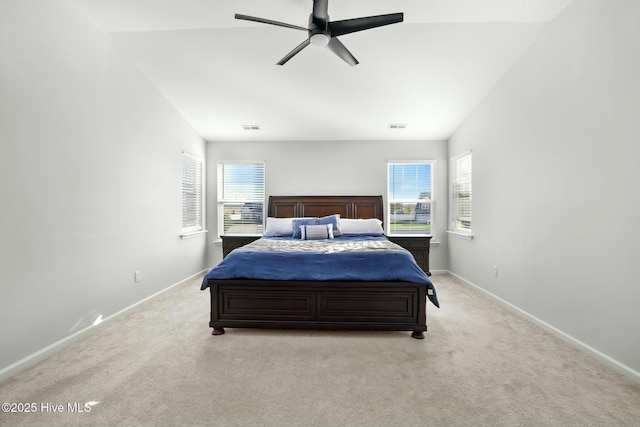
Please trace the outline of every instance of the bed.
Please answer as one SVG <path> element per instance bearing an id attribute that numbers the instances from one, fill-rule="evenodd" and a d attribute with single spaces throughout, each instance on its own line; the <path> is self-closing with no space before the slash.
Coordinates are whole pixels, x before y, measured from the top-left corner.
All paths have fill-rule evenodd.
<path id="1" fill-rule="evenodd" d="M 223 335 L 226 328 L 243 328 L 412 331 L 412 338 L 423 339 L 427 329 L 426 318 L 427 299 L 438 307 L 438 301 L 432 282 L 416 263 L 409 252 L 391 242 L 382 235 L 354 235 L 338 232 L 335 223 L 324 228 L 329 234 L 335 230 L 336 238 L 305 240 L 288 236 L 263 237 L 255 242 L 234 250 L 204 277 L 201 289 L 210 291 L 211 306 L 209 327 L 213 328 L 213 335 Z M 375 221 L 381 223 L 383 219 L 383 196 L 269 196 L 267 215 L 267 231 L 272 230 L 271 224 L 285 223 L 293 218 L 313 218 L 316 223 L 297 228 L 298 222 L 293 222 L 294 228 L 309 233 L 319 231 L 318 220 L 339 216 L 340 223 L 360 226 Z M 307 262 L 320 267 L 321 275 L 311 275 L 311 268 L 307 268 Z M 301 254 L 296 246 L 310 246 L 311 253 Z M 357 275 L 348 269 L 355 264 L 364 266 Z M 352 257 L 343 262 L 342 256 Z"/>

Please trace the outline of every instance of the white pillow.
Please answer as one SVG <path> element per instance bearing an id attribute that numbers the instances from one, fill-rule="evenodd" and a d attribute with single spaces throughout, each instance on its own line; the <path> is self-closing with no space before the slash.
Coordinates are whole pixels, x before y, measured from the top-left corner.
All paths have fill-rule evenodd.
<path id="1" fill-rule="evenodd" d="M 291 236 L 293 235 L 293 227 L 292 223 L 294 219 L 303 219 L 305 218 L 297 217 L 294 218 L 290 217 L 284 218 L 268 217 L 267 220 L 265 230 L 262 236 L 268 237 Z"/>
<path id="2" fill-rule="evenodd" d="M 385 234 L 382 225 L 382 221 L 376 218 L 366 219 L 356 219 L 340 218 L 340 227 L 343 234 L 357 234 L 380 235 Z"/>
<path id="3" fill-rule="evenodd" d="M 320 225 L 300 225 L 301 235 L 301 240 L 311 240 L 330 239 L 334 239 L 333 230 L 333 224 L 322 224 Z"/>

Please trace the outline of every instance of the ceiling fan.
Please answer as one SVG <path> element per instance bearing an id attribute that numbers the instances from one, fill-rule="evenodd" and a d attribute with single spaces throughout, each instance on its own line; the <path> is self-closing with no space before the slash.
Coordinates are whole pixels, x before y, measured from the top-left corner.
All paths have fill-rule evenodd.
<path id="1" fill-rule="evenodd" d="M 359 63 L 351 53 L 340 41 L 337 37 L 343 35 L 391 24 L 403 22 L 403 13 L 397 13 L 334 21 L 329 21 L 328 8 L 328 0 L 313 0 L 313 11 L 309 18 L 308 28 L 262 18 L 239 14 L 235 14 L 235 19 L 251 21 L 300 30 L 308 32 L 308 38 L 296 47 L 276 64 L 283 65 L 310 44 L 326 47 L 350 65 L 354 66 Z"/>

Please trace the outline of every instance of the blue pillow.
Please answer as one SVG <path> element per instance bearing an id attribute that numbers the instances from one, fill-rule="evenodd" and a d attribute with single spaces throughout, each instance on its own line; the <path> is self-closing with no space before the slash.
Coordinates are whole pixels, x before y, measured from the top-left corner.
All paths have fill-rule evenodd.
<path id="1" fill-rule="evenodd" d="M 292 237 L 300 239 L 301 237 L 301 233 L 300 226 L 303 225 L 317 225 L 317 222 L 318 218 L 312 218 L 294 219 L 292 222 L 292 230 L 293 232 Z"/>
<path id="2" fill-rule="evenodd" d="M 333 234 L 336 238 L 337 237 L 341 236 L 343 234 L 341 230 L 339 220 L 340 222 L 340 216 L 339 214 L 335 214 L 333 215 L 327 216 L 319 218 L 317 224 L 321 225 L 328 224 L 332 224 L 333 226 Z"/>

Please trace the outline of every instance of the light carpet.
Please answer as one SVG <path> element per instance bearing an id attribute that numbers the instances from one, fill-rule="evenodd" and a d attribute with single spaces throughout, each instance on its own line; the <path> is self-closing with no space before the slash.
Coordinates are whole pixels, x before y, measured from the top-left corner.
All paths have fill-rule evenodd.
<path id="1" fill-rule="evenodd" d="M 412 339 L 409 332 L 342 332 L 230 329 L 222 336 L 212 337 L 208 326 L 209 294 L 199 290 L 200 277 L 174 288 L 135 309 L 128 314 L 98 327 L 92 334 L 0 384 L 0 402 L 35 403 L 36 413 L 0 413 L 1 426 L 612 426 L 640 426 L 640 385 L 616 372 L 507 309 L 484 294 L 448 275 L 433 276 L 442 308 L 427 305 L 428 330 L 425 341 Z"/>

